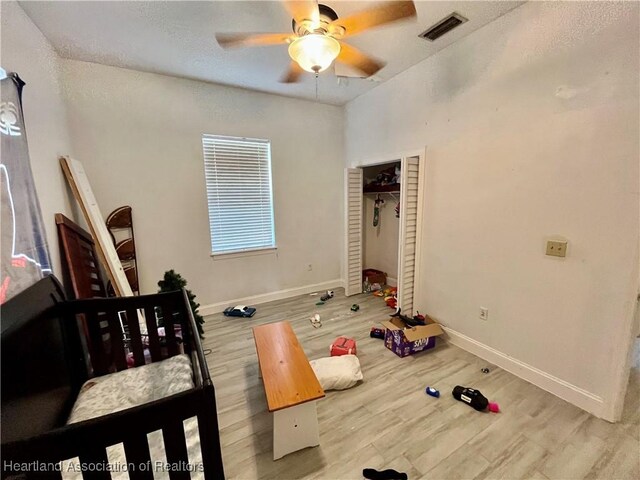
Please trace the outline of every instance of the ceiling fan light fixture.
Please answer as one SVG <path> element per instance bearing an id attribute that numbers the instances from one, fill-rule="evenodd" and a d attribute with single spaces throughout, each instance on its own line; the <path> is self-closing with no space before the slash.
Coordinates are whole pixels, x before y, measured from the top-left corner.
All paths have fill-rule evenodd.
<path id="1" fill-rule="evenodd" d="M 327 69 L 337 57 L 340 52 L 340 43 L 335 39 L 329 36 L 321 34 L 309 34 L 295 39 L 288 47 L 288 51 L 291 58 L 298 63 L 303 70 L 313 73 L 318 73 Z"/>

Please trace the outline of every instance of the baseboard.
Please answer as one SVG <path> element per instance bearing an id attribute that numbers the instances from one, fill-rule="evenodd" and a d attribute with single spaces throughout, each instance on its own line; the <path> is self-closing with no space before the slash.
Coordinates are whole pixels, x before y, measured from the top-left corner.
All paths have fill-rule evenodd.
<path id="1" fill-rule="evenodd" d="M 446 333 L 447 341 L 527 381 L 600 418 L 611 421 L 606 416 L 605 404 L 602 398 L 561 379 L 556 377 L 518 360 L 447 327 L 443 327 Z"/>
<path id="2" fill-rule="evenodd" d="M 387 285 L 391 286 L 392 287 L 397 287 L 397 278 L 387 277 L 386 281 Z"/>
<path id="3" fill-rule="evenodd" d="M 251 305 L 289 298 L 318 291 L 344 287 L 344 283 L 342 279 L 336 279 L 330 281 L 293 288 L 276 291 L 242 298 L 238 298 L 199 307 L 199 313 L 203 316 L 221 312 L 226 308 L 230 306 L 241 305 Z"/>

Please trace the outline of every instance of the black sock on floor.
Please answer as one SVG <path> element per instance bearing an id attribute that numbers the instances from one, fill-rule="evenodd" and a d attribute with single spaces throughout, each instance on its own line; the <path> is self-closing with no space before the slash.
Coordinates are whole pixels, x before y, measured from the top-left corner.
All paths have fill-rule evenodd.
<path id="1" fill-rule="evenodd" d="M 363 470 L 363 476 L 368 479 L 373 480 L 407 480 L 408 478 L 407 473 L 402 473 L 392 469 L 388 469 L 383 471 L 378 471 L 374 469 L 368 468 Z"/>

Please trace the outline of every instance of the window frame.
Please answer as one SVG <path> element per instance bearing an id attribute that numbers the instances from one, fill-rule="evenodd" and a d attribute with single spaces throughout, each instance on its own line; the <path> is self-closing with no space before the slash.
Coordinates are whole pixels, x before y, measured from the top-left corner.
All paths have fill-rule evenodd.
<path id="1" fill-rule="evenodd" d="M 271 140 L 269 139 L 210 134 L 202 133 L 201 138 L 201 144 L 203 159 L 206 198 L 208 215 L 209 234 L 210 246 L 210 256 L 215 259 L 218 258 L 234 258 L 248 256 L 269 254 L 277 251 L 273 183 L 272 157 L 271 154 Z M 210 189 L 214 190 L 211 193 L 214 196 L 218 190 L 216 185 L 211 185 L 207 178 L 207 166 L 215 164 L 215 154 L 207 154 L 205 148 L 207 144 L 210 145 L 218 139 L 229 142 L 233 141 L 266 145 L 266 162 L 268 174 L 269 198 L 269 207 L 271 219 L 271 245 L 253 247 L 239 248 L 231 250 L 222 250 L 214 251 L 214 244 L 213 225 L 214 215 L 212 212 L 212 204 L 210 203 Z M 263 159 L 256 156 L 255 158 L 261 160 Z"/>

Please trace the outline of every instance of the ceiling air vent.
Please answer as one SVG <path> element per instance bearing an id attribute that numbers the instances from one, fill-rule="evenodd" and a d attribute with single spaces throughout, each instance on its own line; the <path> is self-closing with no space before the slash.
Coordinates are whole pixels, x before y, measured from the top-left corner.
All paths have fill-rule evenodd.
<path id="1" fill-rule="evenodd" d="M 434 41 L 438 38 L 447 33 L 468 20 L 466 18 L 456 13 L 452 13 L 452 14 L 443 19 L 419 35 L 419 37 L 426 39 L 430 41 Z"/>

